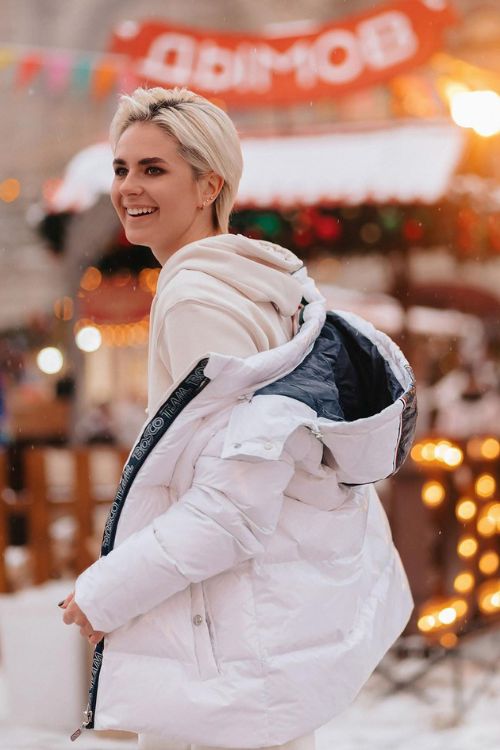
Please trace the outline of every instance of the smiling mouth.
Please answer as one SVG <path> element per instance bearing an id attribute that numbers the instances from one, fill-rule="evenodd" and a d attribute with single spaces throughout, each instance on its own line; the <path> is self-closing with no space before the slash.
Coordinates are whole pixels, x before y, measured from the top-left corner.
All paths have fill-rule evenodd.
<path id="1" fill-rule="evenodd" d="M 128 218 L 136 220 L 139 219 L 151 216 L 159 210 L 156 207 L 151 209 L 143 210 L 137 213 L 130 213 L 129 209 L 125 209 L 125 214 Z"/>

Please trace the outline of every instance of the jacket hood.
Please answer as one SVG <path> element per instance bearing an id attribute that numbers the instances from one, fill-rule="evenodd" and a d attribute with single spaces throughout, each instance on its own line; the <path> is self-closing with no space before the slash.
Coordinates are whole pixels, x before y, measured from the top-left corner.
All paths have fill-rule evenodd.
<path id="1" fill-rule="evenodd" d="M 206 238 L 186 245 L 172 255 L 167 261 L 160 272 L 157 291 L 160 292 L 169 281 L 182 270 L 200 271 L 214 277 L 237 290 L 255 302 L 271 302 L 285 318 L 296 312 L 302 298 L 302 284 L 292 275 L 303 266 L 302 261 L 290 251 L 280 246 L 264 240 L 253 240 L 242 235 L 223 234 Z"/>
<path id="2" fill-rule="evenodd" d="M 348 484 L 362 484 L 375 482 L 394 474 L 405 461 L 413 441 L 417 415 L 415 385 L 413 373 L 402 352 L 392 340 L 363 319 L 350 313 L 330 311 L 312 350 L 294 370 L 279 380 L 257 391 L 255 395 L 269 396 L 276 395 L 292 398 L 308 406 L 314 416 L 310 426 L 330 452 L 330 465 L 336 469 L 339 481 Z"/>
<path id="3" fill-rule="evenodd" d="M 395 473 L 405 461 L 413 442 L 417 412 L 414 375 L 401 350 L 389 337 L 358 316 L 341 311 L 331 311 L 322 316 L 321 301 L 316 299 L 304 309 L 304 324 L 292 341 L 273 351 L 261 353 L 239 362 L 252 373 L 267 374 L 269 380 L 252 391 L 252 396 L 247 402 L 235 407 L 230 420 L 224 455 L 229 458 L 242 454 L 271 459 L 278 458 L 292 432 L 301 426 L 309 428 L 325 446 L 325 460 L 337 473 L 338 481 L 347 484 L 368 484 L 385 478 Z M 225 368 L 224 374 L 235 382 L 245 382 L 233 358 L 234 366 Z M 282 368 L 284 359 L 288 366 L 286 372 L 277 373 L 272 367 L 272 362 Z M 300 340 L 302 336 L 305 344 L 300 357 Z M 282 357 L 287 348 L 290 356 Z M 283 355 L 278 359 L 279 349 Z"/>

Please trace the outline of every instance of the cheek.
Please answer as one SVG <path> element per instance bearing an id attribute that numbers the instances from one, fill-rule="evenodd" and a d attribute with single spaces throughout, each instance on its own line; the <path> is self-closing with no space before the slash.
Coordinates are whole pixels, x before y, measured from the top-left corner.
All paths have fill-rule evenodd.
<path id="1" fill-rule="evenodd" d="M 120 196 L 119 191 L 117 186 L 113 183 L 111 188 L 110 195 L 111 200 L 112 204 L 116 210 L 118 210 L 119 204 L 119 198 Z"/>

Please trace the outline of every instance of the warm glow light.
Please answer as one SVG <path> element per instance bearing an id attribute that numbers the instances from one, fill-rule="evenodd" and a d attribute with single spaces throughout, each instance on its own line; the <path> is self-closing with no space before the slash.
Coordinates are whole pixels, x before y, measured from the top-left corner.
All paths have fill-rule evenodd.
<path id="1" fill-rule="evenodd" d="M 500 503 L 490 503 L 484 507 L 477 522 L 477 529 L 480 534 L 487 537 L 492 536 L 500 529 Z"/>
<path id="2" fill-rule="evenodd" d="M 438 613 L 438 619 L 442 624 L 447 625 L 451 624 L 457 619 L 457 614 L 454 608 L 450 607 L 446 607 Z"/>
<path id="3" fill-rule="evenodd" d="M 56 300 L 53 307 L 55 316 L 59 319 L 64 321 L 71 320 L 73 316 L 73 312 L 74 308 L 73 301 L 70 297 L 66 296 Z"/>
<path id="4" fill-rule="evenodd" d="M 85 326 L 79 330 L 75 337 L 78 348 L 86 352 L 94 352 L 101 346 L 102 340 L 100 331 L 94 326 Z"/>
<path id="5" fill-rule="evenodd" d="M 37 358 L 37 365 L 41 371 L 47 374 L 54 374 L 60 371 L 63 365 L 63 357 L 61 351 L 55 347 L 47 347 L 39 351 Z"/>
<path id="6" fill-rule="evenodd" d="M 489 551 L 484 553 L 481 557 L 479 561 L 479 568 L 481 572 L 485 575 L 491 575 L 497 571 L 500 563 L 500 559 L 497 553 L 493 551 Z"/>
<path id="7" fill-rule="evenodd" d="M 422 447 L 421 453 L 423 461 L 430 461 L 434 460 L 435 456 L 435 444 L 431 442 L 426 442 Z"/>
<path id="8" fill-rule="evenodd" d="M 454 633 L 445 633 L 440 637 L 439 642 L 444 648 L 451 648 L 455 647 L 458 641 L 458 636 Z"/>
<path id="9" fill-rule="evenodd" d="M 488 460 L 493 460 L 499 457 L 500 453 L 500 442 L 495 438 L 487 438 L 482 442 L 480 450 L 482 457 Z"/>
<path id="10" fill-rule="evenodd" d="M 478 590 L 477 597 L 479 607 L 484 614 L 492 614 L 498 612 L 500 609 L 500 580 L 496 579 L 494 580 L 488 581 L 481 585 Z"/>
<path id="11" fill-rule="evenodd" d="M 477 552 L 478 544 L 477 540 L 473 537 L 467 536 L 469 537 L 464 537 L 460 540 L 457 548 L 458 554 L 462 557 L 466 558 L 474 556 Z"/>
<path id="12" fill-rule="evenodd" d="M 470 92 L 458 92 L 451 96 L 450 106 L 451 108 L 451 116 L 455 123 L 462 127 L 471 128 L 480 135 L 487 137 L 500 132 L 500 97 L 495 91 L 474 91 Z"/>
<path id="13" fill-rule="evenodd" d="M 416 443 L 412 448 L 410 453 L 412 460 L 413 460 L 418 463 L 422 460 L 422 445 L 418 443 Z"/>
<path id="14" fill-rule="evenodd" d="M 445 488 L 440 482 L 434 481 L 430 481 L 423 484 L 421 495 L 423 502 L 430 507 L 435 507 L 441 504 L 445 497 Z"/>
<path id="15" fill-rule="evenodd" d="M 139 274 L 139 285 L 142 290 L 150 292 L 153 296 L 156 292 L 157 283 L 160 271 L 160 269 L 156 268 L 144 268 Z"/>
<path id="16" fill-rule="evenodd" d="M 475 486 L 475 491 L 478 496 L 483 498 L 489 497 L 493 495 L 496 489 L 496 481 L 494 477 L 490 474 L 482 474 L 476 479 Z"/>
<path id="17" fill-rule="evenodd" d="M 451 446 L 450 442 L 445 440 L 440 440 L 435 447 L 434 455 L 437 460 L 443 461 L 446 453 Z"/>
<path id="18" fill-rule="evenodd" d="M 454 599 L 446 598 L 429 599 L 420 610 L 417 626 L 420 631 L 424 633 L 430 633 L 433 631 L 441 631 L 448 628 L 467 613 L 468 609 L 468 605 L 465 599 L 459 598 Z"/>
<path id="19" fill-rule="evenodd" d="M 470 439 L 467 443 L 467 452 L 470 458 L 474 460 L 480 460 L 482 457 L 482 449 L 483 439 L 476 437 Z"/>
<path id="20" fill-rule="evenodd" d="M 443 454 L 442 460 L 447 466 L 454 467 L 458 466 L 462 463 L 463 459 L 463 454 L 462 450 L 456 447 L 449 446 L 451 447 L 447 447 Z"/>
<path id="21" fill-rule="evenodd" d="M 466 613 L 468 609 L 468 606 L 466 601 L 462 599 L 456 599 L 451 603 L 451 607 L 453 608 L 456 613 L 457 617 L 463 617 Z"/>
<path id="22" fill-rule="evenodd" d="M 98 288 L 102 281 L 102 275 L 100 271 L 96 268 L 91 266 L 86 269 L 84 273 L 80 282 L 80 287 L 86 291 L 92 291 Z"/>
<path id="23" fill-rule="evenodd" d="M 428 632 L 432 630 L 436 625 L 436 618 L 431 615 L 425 615 L 418 619 L 417 627 L 423 632 Z"/>
<path id="24" fill-rule="evenodd" d="M 459 520 L 466 521 L 471 519 L 475 516 L 477 509 L 476 504 L 471 500 L 467 498 L 463 498 L 457 503 L 456 510 L 456 515 Z"/>
<path id="25" fill-rule="evenodd" d="M 454 582 L 454 587 L 457 592 L 461 593 L 465 593 L 469 591 L 473 588 L 475 581 L 473 574 L 469 572 L 463 572 L 456 576 Z"/>

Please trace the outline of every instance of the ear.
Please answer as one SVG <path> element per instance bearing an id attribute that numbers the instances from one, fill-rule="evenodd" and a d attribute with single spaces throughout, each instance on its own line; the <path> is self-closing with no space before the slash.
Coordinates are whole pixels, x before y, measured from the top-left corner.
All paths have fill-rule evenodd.
<path id="1" fill-rule="evenodd" d="M 202 176 L 200 180 L 200 193 L 202 205 L 206 205 L 214 202 L 222 189 L 224 183 L 224 179 L 213 171 Z"/>

